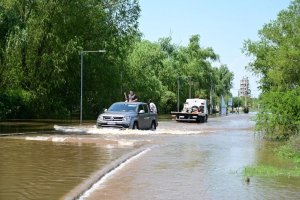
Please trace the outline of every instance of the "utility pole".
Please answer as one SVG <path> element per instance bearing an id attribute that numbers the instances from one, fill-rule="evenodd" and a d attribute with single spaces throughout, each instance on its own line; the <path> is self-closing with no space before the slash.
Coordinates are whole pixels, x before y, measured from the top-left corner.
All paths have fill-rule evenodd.
<path id="1" fill-rule="evenodd" d="M 122 96 L 123 94 L 123 68 L 122 66 L 121 73 L 121 78 L 120 76 L 121 80 L 121 83 L 120 86 L 121 84 L 120 88 L 121 86 L 120 91 L 121 89 L 120 93 Z"/>
<path id="2" fill-rule="evenodd" d="M 179 112 L 179 94 L 180 88 L 179 90 L 180 86 L 179 80 L 180 76 L 178 76 L 177 79 L 178 86 L 177 97 L 177 112 Z"/>
<path id="3" fill-rule="evenodd" d="M 210 72 L 210 114 L 212 114 L 212 75 Z"/>
<path id="4" fill-rule="evenodd" d="M 239 114 L 240 100 L 240 90 L 238 90 L 238 114 Z"/>
<path id="5" fill-rule="evenodd" d="M 192 77 L 191 76 L 187 76 L 189 85 L 189 99 L 191 99 L 191 91 L 192 79 L 191 81 Z"/>

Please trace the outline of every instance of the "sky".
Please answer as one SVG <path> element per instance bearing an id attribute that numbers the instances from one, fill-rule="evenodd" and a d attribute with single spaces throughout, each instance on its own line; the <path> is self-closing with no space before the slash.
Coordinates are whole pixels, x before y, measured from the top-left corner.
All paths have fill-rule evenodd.
<path id="1" fill-rule="evenodd" d="M 238 92 L 240 81 L 245 75 L 249 77 L 251 93 L 253 97 L 258 97 L 260 92 L 257 88 L 259 78 L 255 76 L 244 68 L 250 62 L 250 58 L 243 54 L 242 51 L 244 41 L 249 39 L 253 41 L 259 41 L 258 31 L 263 28 L 263 25 L 268 23 L 277 18 L 278 13 L 282 10 L 287 9 L 292 0 L 140 0 L 141 14 L 139 21 L 140 30 L 143 34 L 143 39 L 156 42 L 159 38 L 171 36 L 173 44 L 187 46 L 190 36 L 200 34 L 200 46 L 203 48 L 211 47 L 220 57 L 220 61 L 212 65 L 217 67 L 221 64 L 226 64 L 230 71 L 234 73 L 233 88 L 231 91 L 234 96 L 238 96 Z"/>

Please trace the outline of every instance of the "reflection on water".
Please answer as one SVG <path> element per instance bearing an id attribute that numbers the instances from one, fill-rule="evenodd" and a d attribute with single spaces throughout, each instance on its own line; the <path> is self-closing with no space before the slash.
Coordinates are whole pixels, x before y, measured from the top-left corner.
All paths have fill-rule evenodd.
<path id="1" fill-rule="evenodd" d="M 12 133 L 15 134 L 27 132 L 47 131 L 49 131 L 53 130 L 53 125 L 52 123 L 37 121 L 8 121 L 6 122 L 0 122 L 0 136 L 3 135 Z"/>
<path id="2" fill-rule="evenodd" d="M 106 149 L 91 145 L 77 145 L 62 143 L 55 143 L 44 141 L 39 141 L 16 139 L 0 138 L 0 199 L 6 200 L 15 199 L 47 199 L 51 200 L 59 198 L 80 183 L 94 171 L 115 159 L 129 150 L 124 148 L 114 149 Z"/>

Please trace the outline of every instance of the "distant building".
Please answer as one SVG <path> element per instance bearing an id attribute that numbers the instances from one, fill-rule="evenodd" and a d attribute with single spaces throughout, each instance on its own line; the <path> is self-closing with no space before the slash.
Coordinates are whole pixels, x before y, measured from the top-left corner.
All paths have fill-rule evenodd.
<path id="1" fill-rule="evenodd" d="M 246 97 L 251 95 L 251 90 L 249 88 L 249 81 L 248 77 L 243 77 L 243 78 L 240 82 L 239 96 L 243 96 Z"/>
<path id="2" fill-rule="evenodd" d="M 248 99 L 249 96 L 251 96 L 251 90 L 249 88 L 249 81 L 248 77 L 243 77 L 243 78 L 240 82 L 239 96 L 241 96 L 245 98 L 245 101 L 244 112 L 247 113 L 249 112 L 247 99 Z"/>

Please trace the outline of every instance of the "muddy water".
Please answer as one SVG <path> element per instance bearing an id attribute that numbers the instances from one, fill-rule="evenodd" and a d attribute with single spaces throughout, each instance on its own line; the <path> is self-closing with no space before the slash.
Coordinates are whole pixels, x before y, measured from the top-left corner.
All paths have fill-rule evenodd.
<path id="1" fill-rule="evenodd" d="M 48 122 L 36 121 L 7 121 L 1 122 L 0 120 L 0 136 L 11 134 L 15 134 L 15 135 L 19 134 L 23 134 L 25 132 L 31 132 L 48 131 L 52 131 L 53 129 L 53 124 Z"/>
<path id="2" fill-rule="evenodd" d="M 252 129 L 254 123 L 250 121 L 251 115 L 233 115 L 228 117 L 212 119 L 206 124 L 199 124 L 166 122 L 160 125 L 159 135 L 151 135 L 152 140 L 157 141 L 157 145 L 153 147 L 147 153 L 120 169 L 104 183 L 100 185 L 93 191 L 87 199 L 105 199 L 114 200 L 119 199 L 128 200 L 147 199 L 145 200 L 162 199 L 178 200 L 185 199 L 295 199 L 299 199 L 300 195 L 300 179 L 284 177 L 266 178 L 251 177 L 249 183 L 246 182 L 242 172 L 245 166 L 260 164 L 283 164 L 280 160 L 276 159 L 272 150 L 272 144 L 264 143 L 258 138 L 254 137 Z M 169 133 L 165 128 L 168 127 Z"/>
<path id="3" fill-rule="evenodd" d="M 128 152 L 145 145 L 150 147 L 146 152 L 117 169 L 96 187 L 87 194 L 84 199 L 122 199 L 126 200 L 151 199 L 297 199 L 300 195 L 300 178 L 277 177 L 273 178 L 259 178 L 251 177 L 250 183 L 246 183 L 242 172 L 244 167 L 249 165 L 266 164 L 284 165 L 287 164 L 275 158 L 272 149 L 272 144 L 263 142 L 253 135 L 252 128 L 254 124 L 250 119 L 254 115 L 232 115 L 226 117 L 209 119 L 208 123 L 201 124 L 189 123 L 178 123 L 174 121 L 168 121 L 160 122 L 158 128 L 155 132 L 151 131 L 105 129 L 97 129 L 94 125 L 80 126 L 69 125 L 65 126 L 59 125 L 52 126 L 57 131 L 52 134 L 40 134 L 8 137 L 0 137 L 0 199 L 58 199 L 88 177 L 94 171 Z"/>
<path id="4" fill-rule="evenodd" d="M 90 142 L 86 144 L 81 142 L 75 141 L 69 143 L 63 142 L 63 137 L 57 137 L 49 136 L 53 141 L 47 141 L 46 135 L 40 136 L 33 135 L 22 138 L 10 138 L 4 137 L 0 138 L 0 199 L 6 200 L 15 199 L 50 199 L 48 200 L 58 199 L 88 177 L 94 171 L 109 163 L 130 150 L 130 148 L 106 148 L 102 145 Z M 114 145 L 114 143 L 109 144 L 107 141 L 105 145 Z M 79 137 L 77 136 L 67 136 L 70 137 Z"/>

